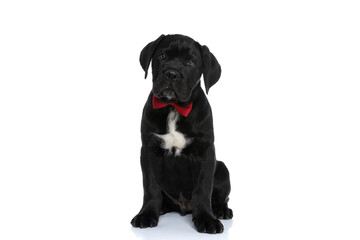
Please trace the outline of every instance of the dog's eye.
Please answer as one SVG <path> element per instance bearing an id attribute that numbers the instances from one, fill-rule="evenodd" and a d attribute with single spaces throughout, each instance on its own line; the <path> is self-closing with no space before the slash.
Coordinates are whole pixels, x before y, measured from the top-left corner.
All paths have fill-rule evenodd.
<path id="1" fill-rule="evenodd" d="M 188 62 L 187 60 L 187 65 L 192 67 L 196 66 L 195 65 L 194 61 L 190 60 Z"/>
<path id="2" fill-rule="evenodd" d="M 160 61 L 161 60 L 164 60 L 166 57 L 167 56 L 163 53 L 162 52 L 159 56 Z"/>

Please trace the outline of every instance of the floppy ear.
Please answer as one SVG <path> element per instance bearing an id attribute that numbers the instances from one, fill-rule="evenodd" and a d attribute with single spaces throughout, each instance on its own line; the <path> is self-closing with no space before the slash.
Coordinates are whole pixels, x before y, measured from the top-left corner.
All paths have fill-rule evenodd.
<path id="1" fill-rule="evenodd" d="M 205 84 L 206 93 L 208 94 L 210 87 L 212 87 L 219 79 L 221 75 L 221 67 L 214 55 L 210 52 L 208 47 L 204 45 L 201 48 L 203 64 L 203 76 Z"/>
<path id="2" fill-rule="evenodd" d="M 165 36 L 166 35 L 161 35 L 161 36 L 156 39 L 156 40 L 151 42 L 144 47 L 140 54 L 140 63 L 142 67 L 145 72 L 145 79 L 146 79 L 148 71 L 148 70 L 154 51 L 160 42 Z"/>

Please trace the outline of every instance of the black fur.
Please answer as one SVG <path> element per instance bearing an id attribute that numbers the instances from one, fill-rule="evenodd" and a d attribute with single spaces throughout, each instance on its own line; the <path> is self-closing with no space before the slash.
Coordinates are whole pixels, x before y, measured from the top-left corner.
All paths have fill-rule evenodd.
<path id="1" fill-rule="evenodd" d="M 233 214 L 227 205 L 230 188 L 229 173 L 224 163 L 216 160 L 214 142 L 213 124 L 211 108 L 205 94 L 200 86 L 200 78 L 203 73 L 206 92 L 220 79 L 221 69 L 219 64 L 215 57 L 206 46 L 202 46 L 191 38 L 181 35 L 161 35 L 158 39 L 148 44 L 142 51 L 140 55 L 140 62 L 145 72 L 145 79 L 151 60 L 152 62 L 153 88 L 144 107 L 141 128 L 142 147 L 141 152 L 141 164 L 143 176 L 144 198 L 142 207 L 139 213 L 132 219 L 131 224 L 135 227 L 145 228 L 157 226 L 159 215 L 172 211 L 179 211 L 182 215 L 192 213 L 194 223 L 198 232 L 219 233 L 223 231 L 223 225 L 218 219 L 231 219 Z M 154 93 L 163 102 L 175 101 L 184 106 L 192 102 L 193 108 L 188 117 L 181 116 L 177 124 L 177 130 L 193 140 L 190 145 L 183 149 L 180 156 L 176 156 L 172 153 L 162 148 L 158 138 L 154 134 L 167 134 L 167 119 L 169 112 L 175 108 L 171 105 L 160 109 L 152 109 L 152 97 Z"/>

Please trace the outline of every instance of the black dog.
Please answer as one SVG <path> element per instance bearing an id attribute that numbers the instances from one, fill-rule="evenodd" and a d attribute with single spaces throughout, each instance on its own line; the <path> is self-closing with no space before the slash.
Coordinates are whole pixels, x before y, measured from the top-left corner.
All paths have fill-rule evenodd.
<path id="1" fill-rule="evenodd" d="M 140 62 L 146 77 L 150 63 L 152 60 L 153 88 L 144 107 L 141 128 L 142 145 L 141 152 L 141 164 L 143 176 L 144 197 L 142 209 L 131 221 L 132 226 L 143 228 L 157 226 L 159 215 L 176 210 L 183 215 L 192 213 L 194 223 L 198 232 L 219 233 L 223 231 L 223 225 L 218 219 L 231 219 L 233 215 L 227 205 L 230 188 L 229 172 L 223 162 L 216 161 L 215 152 L 212 113 L 209 103 L 200 85 L 200 78 L 202 73 L 204 78 L 206 93 L 219 80 L 221 73 L 220 65 L 209 49 L 190 38 L 182 35 L 161 35 L 159 38 L 145 46 L 140 55 Z"/>

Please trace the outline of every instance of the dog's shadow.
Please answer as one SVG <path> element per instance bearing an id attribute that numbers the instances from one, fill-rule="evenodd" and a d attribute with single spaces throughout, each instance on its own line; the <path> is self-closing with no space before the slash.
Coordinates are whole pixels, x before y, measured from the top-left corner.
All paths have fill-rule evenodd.
<path id="1" fill-rule="evenodd" d="M 132 231 L 137 238 L 144 240 L 157 240 L 161 239 L 182 240 L 184 239 L 189 240 L 195 239 L 198 240 L 202 236 L 210 237 L 212 236 L 217 238 L 215 239 L 228 240 L 228 232 L 232 225 L 233 220 L 221 220 L 224 226 L 224 232 L 220 234 L 206 234 L 197 232 L 192 221 L 192 215 L 181 216 L 177 213 L 168 213 L 159 217 L 158 227 L 152 228 L 140 229 L 131 227 Z"/>

